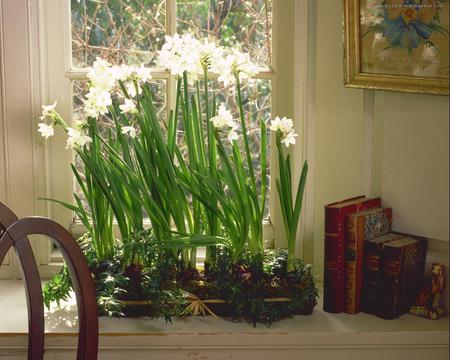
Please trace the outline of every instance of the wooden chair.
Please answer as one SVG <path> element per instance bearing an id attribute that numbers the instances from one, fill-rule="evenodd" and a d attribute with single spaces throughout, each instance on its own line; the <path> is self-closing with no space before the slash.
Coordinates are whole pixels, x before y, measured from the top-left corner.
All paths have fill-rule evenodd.
<path id="1" fill-rule="evenodd" d="M 98 351 L 98 318 L 94 283 L 86 260 L 79 246 L 70 233 L 61 226 L 53 221 L 40 217 L 28 217 L 19 220 L 10 209 L 0 202 L 0 267 L 10 247 L 14 248 L 19 258 L 25 280 L 29 321 L 28 360 L 42 360 L 44 355 L 44 313 L 41 283 L 37 267 L 29 240 L 27 236 L 36 234 L 49 236 L 55 240 L 65 260 L 70 272 L 77 303 L 79 323 L 79 330 L 77 360 L 96 360 Z"/>

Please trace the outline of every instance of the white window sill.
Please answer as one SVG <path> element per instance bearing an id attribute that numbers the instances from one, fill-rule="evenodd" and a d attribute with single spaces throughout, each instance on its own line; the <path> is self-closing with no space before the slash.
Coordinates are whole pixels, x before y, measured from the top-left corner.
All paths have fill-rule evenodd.
<path id="1" fill-rule="evenodd" d="M 328 359 L 332 352 L 333 360 L 363 358 L 368 360 L 384 354 L 389 359 L 393 358 L 413 360 L 431 356 L 435 359 L 445 359 L 448 353 L 448 317 L 435 321 L 407 315 L 395 320 L 383 320 L 367 314 L 350 315 L 344 314 L 330 314 L 322 311 L 320 303 L 312 316 L 300 316 L 274 323 L 270 328 L 260 325 L 254 328 L 245 323 L 236 323 L 210 317 L 174 319 L 172 324 L 166 324 L 164 320 L 152 320 L 148 318 L 126 319 L 100 318 L 100 359 L 117 360 L 133 355 L 135 359 L 147 358 L 150 353 L 154 359 L 254 359 L 298 359 L 299 354 L 311 355 L 316 359 Z M 0 283 L 0 358 L 17 359 L 24 358 L 27 342 L 27 318 L 24 292 L 21 281 L 6 280 Z M 74 304 L 66 304 L 64 309 L 54 310 L 46 314 L 46 338 L 47 359 L 71 359 L 76 345 L 77 320 Z"/>

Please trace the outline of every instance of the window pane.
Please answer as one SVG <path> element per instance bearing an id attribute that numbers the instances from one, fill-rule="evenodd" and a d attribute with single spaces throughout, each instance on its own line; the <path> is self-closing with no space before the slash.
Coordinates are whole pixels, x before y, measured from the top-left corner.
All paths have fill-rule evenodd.
<path id="1" fill-rule="evenodd" d="M 243 51 L 250 52 L 252 59 L 261 66 L 270 67 L 271 63 L 272 2 L 272 0 L 240 0 L 236 1 L 228 0 L 178 0 L 177 5 L 177 29 L 178 33 L 191 32 L 197 37 L 204 37 L 208 36 L 217 39 L 221 45 L 241 47 Z"/>
<path id="2" fill-rule="evenodd" d="M 145 63 L 150 64 L 154 62 L 155 53 L 162 45 L 165 33 L 165 0 L 71 0 L 72 36 L 72 58 L 74 67 L 84 68 L 91 65 L 97 56 L 101 56 L 113 64 L 126 63 Z"/>

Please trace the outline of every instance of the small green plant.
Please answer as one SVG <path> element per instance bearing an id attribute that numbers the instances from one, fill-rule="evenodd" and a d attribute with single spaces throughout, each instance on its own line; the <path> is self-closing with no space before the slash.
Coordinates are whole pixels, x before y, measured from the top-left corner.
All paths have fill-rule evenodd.
<path id="1" fill-rule="evenodd" d="M 292 120 L 285 118 L 277 118 L 272 122 L 271 129 L 276 132 L 276 145 L 278 153 L 279 165 L 279 175 L 276 180 L 276 184 L 281 206 L 281 209 L 285 232 L 288 243 L 288 259 L 287 267 L 288 271 L 295 271 L 296 249 L 296 239 L 302 206 L 303 198 L 306 182 L 308 170 L 308 165 L 306 160 L 304 163 L 301 172 L 299 182 L 297 186 L 296 194 L 294 195 L 292 187 L 292 182 L 290 154 L 285 154 L 282 146 L 283 142 L 287 146 L 291 143 L 295 143 L 295 138 L 296 134 L 293 131 L 293 124 Z"/>

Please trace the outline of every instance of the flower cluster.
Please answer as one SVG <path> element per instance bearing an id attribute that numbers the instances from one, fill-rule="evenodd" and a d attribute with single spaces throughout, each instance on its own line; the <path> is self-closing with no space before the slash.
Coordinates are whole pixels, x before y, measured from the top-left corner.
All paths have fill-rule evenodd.
<path id="1" fill-rule="evenodd" d="M 219 105 L 218 115 L 211 118 L 211 122 L 213 123 L 214 127 L 220 130 L 225 129 L 228 133 L 227 137 L 230 142 L 238 139 L 237 130 L 239 126 L 233 119 L 233 117 L 230 111 L 226 109 L 225 105 Z"/>
<path id="2" fill-rule="evenodd" d="M 136 67 L 125 65 L 118 65 L 112 66 L 107 62 L 101 58 L 97 58 L 93 65 L 89 70 L 88 77 L 91 83 L 88 94 L 86 96 L 84 111 L 88 117 L 96 118 L 100 115 L 106 114 L 108 110 L 108 106 L 112 105 L 111 91 L 116 87 L 118 80 L 123 82 L 129 96 L 133 98 L 142 92 L 141 85 L 151 79 L 151 72 L 149 68 L 142 66 Z M 126 99 L 123 110 L 121 106 L 122 112 L 133 112 L 135 108 L 132 100 Z"/>
<path id="3" fill-rule="evenodd" d="M 158 65 L 170 71 L 172 75 L 181 76 L 186 70 L 190 80 L 195 80 L 204 75 L 205 71 L 209 71 L 218 75 L 218 79 L 226 86 L 235 83 L 238 75 L 242 79 L 253 77 L 259 72 L 258 66 L 252 62 L 248 53 L 243 53 L 236 49 L 226 49 L 204 39 L 203 42 L 193 37 L 190 33 L 181 36 L 177 34 L 165 37 L 166 42 L 159 52 L 158 61 Z"/>
<path id="4" fill-rule="evenodd" d="M 55 109 L 57 104 L 56 100 L 55 103 L 51 105 L 42 105 L 42 114 L 40 117 L 41 122 L 38 125 L 38 132 L 46 139 L 53 136 L 54 134 L 55 112 L 56 114 Z M 51 122 L 49 126 L 45 121 L 49 118 Z"/>
<path id="5" fill-rule="evenodd" d="M 293 124 L 293 120 L 285 117 L 281 118 L 277 117 L 271 121 L 270 130 L 276 132 L 280 132 L 282 138 L 281 142 L 288 148 L 290 144 L 294 145 L 296 142 L 295 138 L 299 135 L 294 132 Z"/>
<path id="6" fill-rule="evenodd" d="M 55 103 L 51 105 L 42 105 L 42 114 L 40 117 L 41 122 L 38 125 L 38 132 L 46 139 L 54 135 L 54 126 L 59 125 L 63 128 L 67 135 L 66 148 L 74 148 L 76 145 L 81 147 L 92 142 L 92 139 L 84 133 L 84 127 L 85 127 L 83 122 L 77 122 L 74 127 L 67 127 L 64 121 L 59 114 L 55 110 L 57 103 L 55 100 Z M 49 125 L 46 121 L 50 121 Z"/>
<path id="7" fill-rule="evenodd" d="M 159 53 L 158 60 L 158 65 L 167 69 L 175 76 L 180 76 L 187 72 L 190 80 L 196 80 L 209 71 L 218 75 L 218 80 L 226 86 L 233 84 L 239 79 L 248 79 L 256 75 L 260 69 L 252 62 L 248 53 L 243 53 L 236 49 L 225 49 L 206 39 L 200 41 L 188 33 L 183 35 L 166 36 L 166 41 Z M 152 78 L 150 69 L 144 66 L 112 65 L 101 58 L 97 58 L 87 75 L 90 81 L 90 86 L 85 101 L 84 111 L 87 117 L 96 118 L 107 113 L 109 108 L 112 104 L 112 93 L 118 92 L 118 81 L 122 83 L 124 91 L 123 103 L 119 107 L 122 114 L 136 114 L 138 111 L 136 107 L 136 96 L 141 94 L 143 84 Z M 85 134 L 86 122 L 80 122 L 73 127 L 67 127 L 61 117 L 55 110 L 56 103 L 43 106 L 41 121 L 38 125 L 38 130 L 45 139 L 54 135 L 54 125 L 59 123 L 67 134 L 67 147 L 83 146 L 92 142 L 91 138 Z M 226 131 L 229 142 L 239 139 L 237 132 L 239 126 L 225 105 L 221 105 L 216 116 L 212 117 L 211 121 L 215 128 Z M 271 122 L 270 129 L 281 134 L 281 142 L 287 147 L 295 143 L 298 135 L 294 132 L 292 119 L 275 117 Z M 119 132 L 135 138 L 138 130 L 132 126 L 123 126 Z M 50 119 L 50 124 L 45 123 L 45 119 Z"/>

